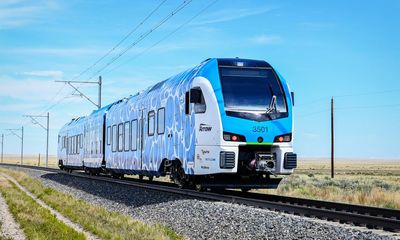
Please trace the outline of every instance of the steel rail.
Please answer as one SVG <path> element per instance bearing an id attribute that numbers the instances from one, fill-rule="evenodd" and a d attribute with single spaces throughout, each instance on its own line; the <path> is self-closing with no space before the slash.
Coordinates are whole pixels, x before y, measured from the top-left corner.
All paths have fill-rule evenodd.
<path id="1" fill-rule="evenodd" d="M 380 229 L 393 232 L 400 232 L 400 212 L 399 210 L 358 205 L 333 202 L 292 197 L 281 196 L 268 194 L 248 193 L 227 190 L 211 192 L 199 192 L 189 189 L 181 189 L 176 187 L 172 184 L 159 182 L 153 182 L 149 183 L 148 181 L 132 179 L 126 180 L 115 179 L 105 176 L 92 176 L 78 172 L 70 173 L 57 169 L 33 166 L 10 164 L 0 164 L 8 166 L 21 167 L 64 174 L 71 176 L 137 187 L 181 195 L 189 197 L 215 201 L 220 201 L 230 203 L 241 204 L 249 206 L 277 211 L 298 215 L 343 223 L 351 223 L 358 226 L 363 226 L 373 229 Z"/>

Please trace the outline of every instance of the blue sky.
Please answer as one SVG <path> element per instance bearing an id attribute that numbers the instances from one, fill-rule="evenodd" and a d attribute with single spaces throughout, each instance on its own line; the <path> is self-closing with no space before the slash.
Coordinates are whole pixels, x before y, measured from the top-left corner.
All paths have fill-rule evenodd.
<path id="1" fill-rule="evenodd" d="M 335 95 L 336 117 L 336 155 L 340 157 L 359 158 L 400 158 L 400 101 L 398 97 L 400 92 L 400 30 L 400 1 L 394 0 L 378 1 L 276 1 L 243 1 L 219 0 L 190 22 L 191 18 L 214 1 L 193 0 L 181 11 L 103 71 L 103 103 L 108 103 L 132 94 L 198 63 L 210 57 L 242 57 L 268 60 L 285 78 L 296 95 L 295 118 L 295 150 L 301 157 L 325 157 L 330 155 L 330 98 Z M 0 8 L 0 132 L 5 133 L 5 153 L 19 153 L 20 140 L 3 129 L 25 127 L 25 154 L 45 153 L 45 131 L 21 115 L 45 113 L 50 107 L 50 153 L 55 155 L 57 133 L 60 127 L 72 118 L 90 113 L 95 107 L 82 98 L 70 96 L 71 88 L 53 80 L 71 80 L 101 57 L 147 16 L 162 1 L 146 1 L 28 0 L 1 0 Z M 168 0 L 113 53 L 117 53 L 152 28 L 183 2 Z M 77 80 L 87 80 L 99 68 L 109 61 L 109 57 Z M 97 99 L 95 86 L 82 86 L 82 90 L 92 98 Z"/>

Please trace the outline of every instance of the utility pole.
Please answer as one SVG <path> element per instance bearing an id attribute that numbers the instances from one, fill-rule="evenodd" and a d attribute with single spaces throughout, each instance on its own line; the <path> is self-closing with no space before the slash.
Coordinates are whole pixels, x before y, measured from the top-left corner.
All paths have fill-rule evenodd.
<path id="1" fill-rule="evenodd" d="M 28 117 L 31 118 L 32 122 L 33 123 L 37 125 L 38 125 L 45 130 L 46 130 L 47 135 L 46 148 L 46 167 L 48 167 L 48 158 L 49 140 L 49 112 L 47 112 L 47 115 L 24 115 L 24 117 Z M 35 119 L 37 118 L 46 118 L 47 122 L 46 127 L 44 126 Z"/>
<path id="2" fill-rule="evenodd" d="M 5 129 L 9 131 L 14 135 L 21 139 L 21 163 L 20 163 L 22 166 L 23 162 L 23 151 L 24 135 L 24 128 L 22 125 L 21 129 Z M 21 131 L 21 135 L 19 135 L 14 131 Z"/>
<path id="3" fill-rule="evenodd" d="M 98 93 L 98 108 L 100 109 L 102 104 L 101 103 L 102 87 L 102 78 L 103 77 L 99 76 L 99 80 L 98 82 L 99 86 Z"/>
<path id="4" fill-rule="evenodd" d="M 331 101 L 331 178 L 334 178 L 334 99 L 332 96 Z"/>
<path id="5" fill-rule="evenodd" d="M 3 155 L 4 141 L 4 134 L 2 134 L 1 147 L 1 163 L 3 163 Z"/>
<path id="6" fill-rule="evenodd" d="M 102 82 L 102 78 L 103 77 L 99 76 L 99 80 L 95 82 L 91 81 L 54 81 L 57 82 L 62 82 L 69 85 L 70 86 L 77 92 L 79 93 L 78 96 L 83 97 L 98 108 L 99 110 L 101 107 L 101 96 Z M 76 87 L 76 86 L 72 85 L 75 83 L 88 84 L 98 84 L 98 102 L 97 104 L 93 101 Z"/>

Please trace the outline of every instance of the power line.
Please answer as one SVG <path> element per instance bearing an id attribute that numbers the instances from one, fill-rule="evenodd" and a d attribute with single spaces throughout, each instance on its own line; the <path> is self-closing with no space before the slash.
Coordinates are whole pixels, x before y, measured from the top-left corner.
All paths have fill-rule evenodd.
<path id="1" fill-rule="evenodd" d="M 149 51 L 156 46 L 171 36 L 177 32 L 196 18 L 203 13 L 217 2 L 219 0 L 215 0 L 209 4 L 192 17 L 189 20 L 182 24 L 171 32 L 155 43 L 141 52 L 132 57 L 126 61 L 120 64 L 115 67 L 104 73 L 103 74 L 105 75 L 116 70 L 117 69 L 133 60 L 139 57 L 145 53 Z"/>
<path id="2" fill-rule="evenodd" d="M 129 45 L 117 55 L 113 58 L 106 64 L 97 71 L 89 78 L 86 80 L 90 80 L 92 79 L 99 74 L 105 69 L 118 59 L 135 46 L 149 35 L 152 33 L 170 19 L 187 6 L 193 0 L 185 0 L 175 9 L 163 19 L 152 28 L 150 30 L 143 34 L 135 41 Z"/>
<path id="3" fill-rule="evenodd" d="M 108 56 L 114 51 L 127 39 L 140 27 L 160 8 L 166 1 L 167 0 L 164 0 L 154 9 L 138 24 L 126 35 L 113 47 L 105 54 L 101 57 L 95 62 L 90 66 L 83 71 L 72 79 L 72 81 L 77 79 L 84 74 L 94 67 L 100 62 Z"/>
<path id="4" fill-rule="evenodd" d="M 374 91 L 368 92 L 364 92 L 352 94 L 338 95 L 334 97 L 337 98 L 343 98 L 350 97 L 363 96 L 367 95 L 382 94 L 390 93 L 395 92 L 399 92 L 400 90 L 400 89 L 392 89 L 388 90 Z"/>
<path id="5" fill-rule="evenodd" d="M 88 80 L 90 80 L 116 60 L 128 51 L 138 43 L 144 39 L 176 14 L 190 3 L 193 0 L 186 0 L 180 5 L 166 17 L 155 27 L 149 30 L 146 34 L 142 34 L 136 41 L 123 50 L 120 54 L 115 57 L 108 63 L 89 78 Z M 93 64 L 78 75 L 72 79 L 77 79 L 77 77 L 81 76 L 92 68 L 96 65 L 107 56 L 109 55 L 119 46 L 141 26 L 147 20 L 160 8 L 162 4 L 164 4 L 166 0 L 164 0 L 149 14 L 145 18 L 141 23 L 140 23 L 132 30 L 110 50 L 101 58 Z M 55 103 L 49 106 L 44 112 L 48 111 L 53 108 L 59 104 L 70 95 L 70 93 L 60 99 Z M 83 85 L 81 84 L 77 86 L 77 90 Z M 77 91 L 75 89 L 71 94 L 73 94 Z"/>
<path id="6" fill-rule="evenodd" d="M 366 109 L 379 108 L 396 107 L 400 107 L 400 104 L 387 104 L 385 105 L 373 105 L 367 106 L 369 105 L 365 106 L 355 106 L 343 107 L 335 108 L 339 110 L 343 110 L 360 109 Z"/>
<path id="7" fill-rule="evenodd" d="M 363 92 L 351 94 L 335 95 L 333 96 L 336 98 L 341 98 L 354 97 L 371 95 L 382 94 L 391 93 L 400 92 L 400 89 L 391 89 L 389 90 L 373 91 L 367 92 Z M 328 99 L 328 97 L 320 97 L 322 98 L 317 98 L 311 101 L 307 102 L 303 104 L 299 104 L 295 107 L 302 107 L 308 105 L 314 104 L 315 103 L 324 101 Z"/>

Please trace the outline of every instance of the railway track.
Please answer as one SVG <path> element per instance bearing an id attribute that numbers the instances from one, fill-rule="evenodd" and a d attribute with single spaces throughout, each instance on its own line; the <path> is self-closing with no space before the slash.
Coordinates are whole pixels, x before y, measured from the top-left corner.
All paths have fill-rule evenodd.
<path id="1" fill-rule="evenodd" d="M 91 176 L 81 172 L 67 173 L 57 169 L 32 166 L 24 166 L 13 164 L 1 164 L 8 166 L 21 167 L 71 175 L 77 177 L 115 183 L 171 193 L 197 198 L 215 201 L 221 201 L 231 203 L 243 204 L 249 206 L 277 211 L 336 222 L 353 224 L 357 226 L 363 226 L 372 229 L 380 229 L 392 232 L 400 232 L 400 211 L 398 210 L 358 205 L 316 200 L 256 193 L 246 193 L 228 190 L 209 192 L 199 192 L 188 189 L 179 189 L 172 184 L 160 182 L 153 182 L 149 183 L 148 181 L 132 179 L 123 180 L 111 178 L 107 176 Z"/>

